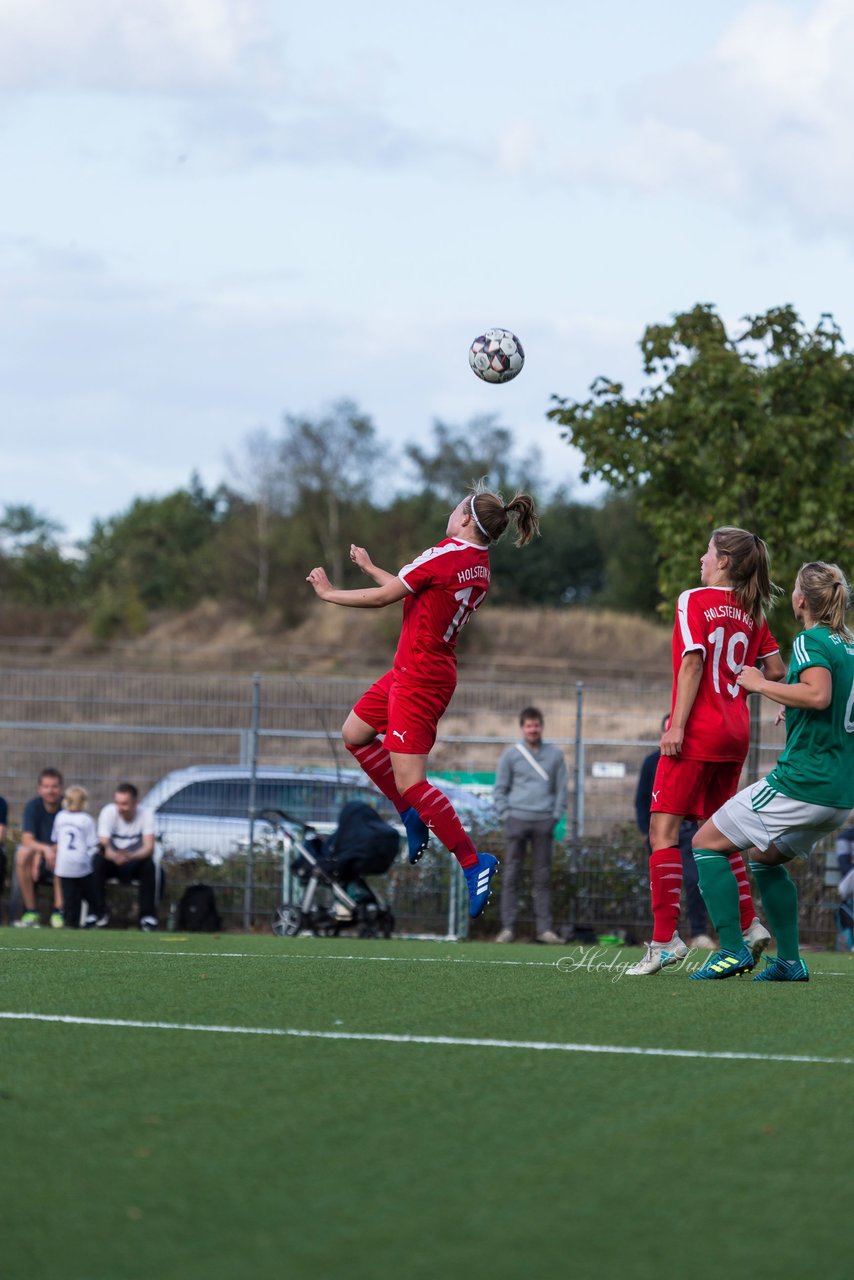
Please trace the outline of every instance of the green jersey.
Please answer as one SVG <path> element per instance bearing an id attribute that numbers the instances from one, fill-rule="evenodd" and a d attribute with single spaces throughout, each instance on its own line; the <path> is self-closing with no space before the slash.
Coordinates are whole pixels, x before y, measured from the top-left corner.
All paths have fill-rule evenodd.
<path id="1" fill-rule="evenodd" d="M 800 672 L 812 667 L 822 667 L 830 671 L 832 682 L 832 694 L 830 704 L 822 710 L 786 707 L 786 745 L 775 767 L 768 776 L 769 785 L 791 798 L 815 804 L 842 809 L 854 808 L 854 643 L 850 638 L 820 625 L 801 632 L 795 639 L 786 684 L 798 684 Z"/>

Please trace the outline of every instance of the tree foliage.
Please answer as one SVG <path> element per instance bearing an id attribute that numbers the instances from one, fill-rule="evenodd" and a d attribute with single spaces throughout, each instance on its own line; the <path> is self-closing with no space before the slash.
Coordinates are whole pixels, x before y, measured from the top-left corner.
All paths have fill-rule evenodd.
<path id="1" fill-rule="evenodd" d="M 101 600 L 105 617 L 120 616 L 125 600 L 134 620 L 129 630 L 139 629 L 139 609 L 185 608 L 200 599 L 214 582 L 214 568 L 206 554 L 221 516 L 220 495 L 206 493 L 195 476 L 188 487 L 161 498 L 135 498 L 124 513 L 103 521 L 96 521 L 86 548 L 84 587 L 90 596 Z"/>
<path id="2" fill-rule="evenodd" d="M 789 588 L 801 562 L 818 558 L 839 561 L 851 573 L 854 532 L 854 357 L 844 349 L 841 332 L 830 316 L 823 315 L 814 330 L 808 330 L 790 305 L 745 319 L 741 332 L 732 337 L 711 305 L 702 304 L 664 324 L 648 326 L 640 343 L 648 383 L 635 398 L 626 395 L 622 385 L 606 378 L 596 379 L 585 402 L 557 397 L 549 416 L 562 427 L 562 436 L 583 451 L 585 480 L 595 475 L 636 499 L 638 516 L 653 535 L 659 559 L 659 586 L 669 611 L 677 592 L 697 581 L 698 561 L 715 526 L 739 525 L 761 535 L 769 543 L 775 580 Z"/>
<path id="3" fill-rule="evenodd" d="M 0 523 L 0 592 L 4 601 L 43 608 L 67 605 L 76 601 L 80 573 L 78 563 L 64 553 L 60 540 L 63 527 L 35 510 L 30 505 L 9 505 L 5 506 Z"/>
<path id="4" fill-rule="evenodd" d="M 414 472 L 416 487 L 442 500 L 452 508 L 465 493 L 470 484 L 483 478 L 491 489 L 508 494 L 517 489 L 536 490 L 541 487 L 541 464 L 538 452 L 534 449 L 522 458 L 517 458 L 512 431 L 498 422 L 495 415 L 483 415 L 473 419 L 462 428 L 437 420 L 433 422 L 432 437 L 425 445 L 410 443 L 405 448 L 404 453 Z"/>
<path id="5" fill-rule="evenodd" d="M 561 605 L 606 601 L 613 608 L 645 609 L 650 587 L 651 563 L 643 564 L 632 496 L 610 496 L 600 508 L 575 501 L 567 491 L 546 492 L 536 451 L 519 456 L 511 430 L 488 416 L 458 427 L 437 421 L 421 442 L 407 450 L 413 483 L 402 488 L 400 460 L 381 450 L 371 420 L 350 401 L 340 401 L 316 419 L 286 415 L 278 432 L 253 430 L 229 462 L 229 484 L 208 493 L 197 477 L 163 498 L 132 497 L 123 511 L 94 523 L 90 537 L 73 553 L 59 543 L 61 529 L 29 508 L 8 508 L 0 521 L 0 582 L 4 601 L 49 610 L 68 601 L 98 639 L 142 634 L 156 612 L 188 609 L 207 596 L 272 625 L 298 623 L 315 598 L 304 580 L 312 565 L 324 562 L 337 586 L 365 584 L 347 553 L 351 542 L 367 546 L 381 566 L 394 571 L 443 537 L 449 514 L 473 481 L 481 477 L 508 496 L 521 489 L 534 493 L 541 515 L 542 537 L 518 551 L 510 534 L 493 550 L 495 603 Z"/>

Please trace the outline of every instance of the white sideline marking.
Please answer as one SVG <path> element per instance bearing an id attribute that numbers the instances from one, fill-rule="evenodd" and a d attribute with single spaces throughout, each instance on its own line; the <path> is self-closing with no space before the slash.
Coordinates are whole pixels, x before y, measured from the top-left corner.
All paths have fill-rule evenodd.
<path id="1" fill-rule="evenodd" d="M 26 951 L 43 953 L 91 955 L 155 956 L 182 957 L 201 959 L 221 958 L 258 959 L 262 960 L 285 961 L 295 960 L 441 964 L 493 965 L 515 967 L 536 967 L 555 968 L 558 960 L 546 961 L 499 959 L 481 959 L 463 956 L 386 956 L 350 954 L 296 953 L 263 953 L 219 952 L 141 949 L 100 948 L 96 951 L 83 948 L 56 946 L 37 947 L 27 946 L 0 946 L 0 951 Z"/>
<path id="2" fill-rule="evenodd" d="M 383 956 L 362 954 L 289 953 L 285 952 L 251 953 L 216 951 L 197 951 L 105 948 L 91 951 L 84 947 L 46 946 L 41 947 L 0 945 L 0 952 L 33 952 L 69 955 L 115 955 L 139 957 L 159 956 L 203 959 L 235 959 L 286 961 L 300 960 L 320 962 L 333 961 L 368 963 L 445 964 L 517 967 L 536 967 L 560 970 L 559 960 L 567 960 L 567 953 L 547 961 L 478 958 L 466 956 Z M 811 979 L 833 976 L 854 977 L 854 967 L 848 971 L 810 970 Z M 568 945 L 568 952 L 594 950 L 593 945 L 575 944 L 574 948 Z M 619 953 L 617 948 L 607 953 L 613 960 Z"/>
<path id="3" fill-rule="evenodd" d="M 0 1011 L 0 1019 L 89 1026 L 146 1029 L 327 1040 L 372 1042 L 576 1053 L 646 1056 L 714 1060 L 772 1062 L 841 1065 L 854 1065 L 854 1058 L 804 1055 L 767 1054 L 731 1051 L 712 1051 L 537 1041 L 516 1041 L 499 1039 L 376 1033 L 315 1031 L 291 1028 L 274 1028 L 178 1023 Z"/>

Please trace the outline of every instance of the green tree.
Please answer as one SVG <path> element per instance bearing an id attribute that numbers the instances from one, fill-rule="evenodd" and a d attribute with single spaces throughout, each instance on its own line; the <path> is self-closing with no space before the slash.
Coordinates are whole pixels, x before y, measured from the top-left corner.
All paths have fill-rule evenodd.
<path id="1" fill-rule="evenodd" d="M 241 573 L 251 568 L 254 585 L 252 602 L 256 609 L 263 611 L 270 601 L 270 587 L 277 532 L 281 532 L 281 514 L 287 510 L 289 493 L 287 469 L 283 461 L 281 446 L 268 430 L 261 428 L 252 432 L 245 438 L 242 456 L 228 459 L 236 492 L 232 496 L 229 527 L 235 523 L 235 515 L 240 526 L 240 542 L 232 545 L 244 563 Z M 244 517 L 251 507 L 251 523 Z M 238 514 L 238 507 L 245 507 L 246 511 Z M 238 597 L 246 594 L 239 590 Z"/>
<path id="2" fill-rule="evenodd" d="M 231 555 L 241 558 L 254 579 L 254 606 L 263 611 L 268 604 L 279 606 L 287 599 L 289 617 L 293 612 L 293 591 L 304 595 L 306 572 L 319 560 L 325 564 L 333 581 L 341 582 L 348 564 L 349 543 L 359 537 L 353 515 L 370 508 L 371 494 L 383 452 L 372 421 L 352 400 L 338 400 L 319 418 L 285 414 L 279 434 L 260 427 L 245 438 L 240 456 L 229 459 L 233 494 L 244 507 L 239 516 L 243 549 L 227 536 Z M 282 593 L 283 574 L 288 584 L 285 598 Z M 250 527 L 246 514 L 251 507 L 253 519 Z"/>
<path id="3" fill-rule="evenodd" d="M 595 605 L 623 613 L 653 617 L 661 600 L 658 588 L 658 559 L 655 541 L 651 531 L 639 518 L 635 494 L 611 492 L 592 510 L 592 518 L 602 562 L 602 587 L 594 599 Z"/>
<path id="4" fill-rule="evenodd" d="M 279 444 L 279 466 L 290 512 L 299 509 L 303 520 L 312 533 L 333 581 L 341 581 L 352 535 L 345 533 L 342 517 L 345 509 L 369 503 L 372 489 L 383 452 L 372 419 L 360 411 L 354 402 L 345 399 L 336 402 L 328 413 L 317 419 L 287 414 Z"/>
<path id="5" fill-rule="evenodd" d="M 0 520 L 0 587 L 4 600 L 45 609 L 76 603 L 80 576 L 79 563 L 64 553 L 59 540 L 64 527 L 26 505 L 7 505 Z"/>
<path id="6" fill-rule="evenodd" d="M 492 602 L 504 604 L 538 604 L 553 606 L 593 603 L 604 587 L 604 556 L 597 530 L 597 511 L 590 505 L 573 501 L 565 490 L 560 489 L 539 509 L 541 536 L 521 550 L 515 548 L 512 526 L 491 553 L 494 584 L 491 593 Z"/>
<path id="7" fill-rule="evenodd" d="M 790 305 L 745 319 L 741 333 L 732 337 L 711 305 L 700 304 L 665 325 L 648 326 L 640 343 L 648 383 L 635 398 L 626 396 L 622 385 L 605 378 L 596 379 L 585 402 L 555 397 L 556 405 L 548 414 L 585 457 L 584 479 L 599 475 L 617 490 L 635 495 L 639 520 L 652 532 L 658 553 L 659 585 L 668 612 L 678 591 L 697 581 L 697 562 L 712 529 L 722 524 L 740 525 L 760 534 L 770 545 L 775 579 L 788 588 L 800 563 L 813 557 L 841 561 L 850 573 L 854 540 L 854 358 L 844 347 L 841 332 L 830 316 L 822 316 L 814 331 L 806 328 Z"/>
<path id="8" fill-rule="evenodd" d="M 508 494 L 516 489 L 529 489 L 535 492 L 542 488 L 540 456 L 535 449 L 520 459 L 516 456 L 514 438 L 510 429 L 499 424 L 494 415 L 484 415 L 473 419 L 463 427 L 450 425 L 436 419 L 433 424 L 433 439 L 427 446 L 410 443 L 404 449 L 405 455 L 414 471 L 417 487 L 444 501 L 450 509 L 464 496 L 470 483 L 484 477 L 491 488 Z"/>
<path id="9" fill-rule="evenodd" d="M 127 629 L 134 631 L 141 627 L 140 610 L 167 608 L 182 609 L 194 604 L 215 585 L 215 570 L 208 553 L 217 527 L 223 516 L 221 493 L 207 494 L 195 475 L 186 489 L 180 489 L 162 498 L 135 498 L 126 512 L 96 523 L 86 547 L 85 579 L 88 595 L 95 603 L 99 634 L 105 636 L 119 627 L 125 612 Z"/>

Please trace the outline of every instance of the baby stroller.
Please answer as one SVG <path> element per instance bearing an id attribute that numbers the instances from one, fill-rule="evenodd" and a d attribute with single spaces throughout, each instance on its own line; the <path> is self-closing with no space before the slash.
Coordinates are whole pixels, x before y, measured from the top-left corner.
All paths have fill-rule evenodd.
<path id="1" fill-rule="evenodd" d="M 294 936 L 306 932 L 323 937 L 335 937 L 344 929 L 356 929 L 360 937 L 391 937 L 395 920 L 387 905 L 379 899 L 365 880 L 363 876 L 386 874 L 399 851 L 399 833 L 381 818 L 372 807 L 356 799 L 343 806 L 335 832 L 324 841 L 313 828 L 278 813 L 278 826 L 285 844 L 284 899 L 274 914 L 272 929 L 279 936 Z"/>

